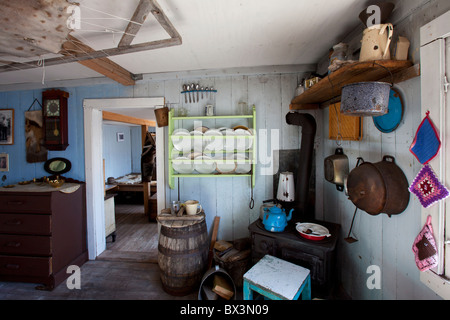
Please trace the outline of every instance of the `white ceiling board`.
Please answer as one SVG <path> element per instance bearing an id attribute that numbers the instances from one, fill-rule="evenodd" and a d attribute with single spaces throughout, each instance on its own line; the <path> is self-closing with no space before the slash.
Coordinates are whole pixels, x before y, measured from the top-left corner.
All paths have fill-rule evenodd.
<path id="1" fill-rule="evenodd" d="M 329 48 L 340 41 L 350 32 L 361 24 L 358 15 L 367 5 L 369 1 L 353 0 L 276 0 L 189 0 L 158 0 L 159 5 L 182 37 L 183 43 L 179 46 L 111 57 L 111 59 L 132 73 L 141 74 L 179 71 L 261 66 L 315 64 L 327 53 Z M 124 31 L 139 1 L 135 0 L 79 0 L 81 9 L 82 29 L 71 33 L 96 50 L 116 47 L 120 40 L 122 34 L 110 32 L 115 29 Z M 165 39 L 169 39 L 168 35 L 150 13 L 132 44 Z M 97 77 L 98 74 L 76 63 L 51 67 L 56 80 Z M 41 71 L 28 70 L 0 73 L 0 84 L 41 81 Z"/>

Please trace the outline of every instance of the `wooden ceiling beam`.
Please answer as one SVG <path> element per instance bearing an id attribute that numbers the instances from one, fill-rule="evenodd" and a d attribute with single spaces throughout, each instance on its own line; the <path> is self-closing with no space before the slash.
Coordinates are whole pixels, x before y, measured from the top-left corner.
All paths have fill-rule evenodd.
<path id="1" fill-rule="evenodd" d="M 138 5 L 124 33 L 117 47 L 129 46 L 145 21 L 149 13 L 153 6 L 152 5 L 151 0 L 141 0 Z"/>
<path id="2" fill-rule="evenodd" d="M 111 60 L 105 57 L 101 58 L 87 60 L 77 61 L 81 64 L 105 76 L 126 86 L 135 85 L 134 75 L 130 72 Z M 87 53 L 91 53 L 95 51 L 95 50 L 69 34 L 68 39 L 63 45 L 63 49 L 62 54 L 68 56 L 72 55 L 77 56 L 81 53 L 83 54 Z"/>
<path id="3" fill-rule="evenodd" d="M 171 38 L 176 39 L 180 39 L 181 42 L 181 36 L 173 25 L 165 14 L 164 12 L 156 0 L 150 0 L 151 6 L 152 4 L 151 12 L 159 23 L 165 30 L 169 35 Z"/>
<path id="4" fill-rule="evenodd" d="M 45 61 L 45 66 L 49 66 L 82 61 L 84 60 L 95 59 L 114 56 L 116 55 L 133 53 L 163 48 L 180 45 L 182 42 L 181 38 L 170 38 L 172 39 L 159 40 L 118 48 L 105 49 L 75 56 L 65 56 L 47 59 Z M 24 63 L 12 63 L 4 66 L 0 66 L 0 72 L 23 70 L 40 67 L 40 60 L 37 60 Z"/>

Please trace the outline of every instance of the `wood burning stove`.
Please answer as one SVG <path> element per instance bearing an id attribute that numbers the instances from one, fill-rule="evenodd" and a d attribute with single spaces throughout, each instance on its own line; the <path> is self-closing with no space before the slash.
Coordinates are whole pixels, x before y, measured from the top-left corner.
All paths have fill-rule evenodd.
<path id="1" fill-rule="evenodd" d="M 295 211 L 294 216 L 283 232 L 278 233 L 267 231 L 260 219 L 249 226 L 252 243 L 252 262 L 255 263 L 268 254 L 309 269 L 311 273 L 313 296 L 327 295 L 334 286 L 336 279 L 335 275 L 336 265 L 336 246 L 341 226 L 325 222 L 316 222 L 308 216 L 314 216 L 314 209 L 308 198 L 311 180 L 311 175 L 314 164 L 314 141 L 317 128 L 316 121 L 312 115 L 303 113 L 291 112 L 286 115 L 286 122 L 290 125 L 302 126 L 301 150 L 297 151 L 296 164 L 297 169 L 295 202 L 283 204 L 287 211 L 291 209 L 287 206 L 291 204 Z M 316 223 L 325 227 L 330 231 L 331 236 L 321 241 L 313 241 L 302 238 L 295 228 L 297 222 L 305 222 Z"/>

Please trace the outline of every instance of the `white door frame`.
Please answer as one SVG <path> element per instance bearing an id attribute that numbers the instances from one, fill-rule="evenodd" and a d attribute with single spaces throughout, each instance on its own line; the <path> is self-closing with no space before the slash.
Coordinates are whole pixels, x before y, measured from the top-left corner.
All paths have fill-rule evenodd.
<path id="1" fill-rule="evenodd" d="M 84 115 L 85 167 L 86 193 L 87 229 L 87 239 L 89 258 L 92 261 L 106 249 L 104 205 L 104 189 L 102 159 L 103 148 L 102 143 L 102 111 L 113 111 L 118 108 L 147 109 L 151 112 L 158 106 L 164 106 L 165 99 L 162 97 L 158 98 L 141 98 L 107 99 L 84 99 L 83 103 Z M 165 207 L 165 178 L 164 174 L 165 170 L 164 151 L 164 128 L 156 127 L 157 167 L 157 209 Z"/>

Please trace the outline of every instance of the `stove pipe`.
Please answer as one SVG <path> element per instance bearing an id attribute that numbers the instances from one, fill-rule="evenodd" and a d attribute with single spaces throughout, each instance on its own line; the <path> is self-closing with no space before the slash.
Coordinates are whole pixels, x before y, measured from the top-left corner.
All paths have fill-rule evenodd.
<path id="1" fill-rule="evenodd" d="M 307 213 L 309 189 L 312 168 L 314 145 L 315 138 L 317 127 L 316 121 L 312 115 L 293 112 L 287 113 L 286 120 L 287 124 L 301 126 L 302 130 L 301 148 L 299 152 L 299 165 L 297 175 L 296 198 L 296 204 L 295 211 L 301 215 Z"/>

